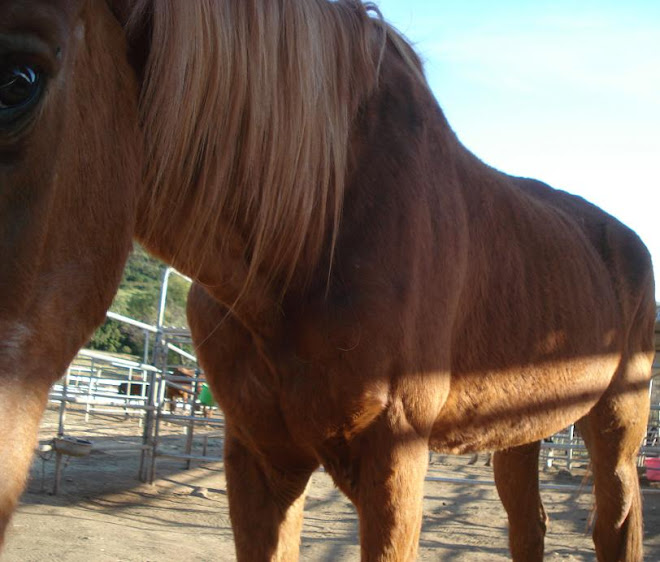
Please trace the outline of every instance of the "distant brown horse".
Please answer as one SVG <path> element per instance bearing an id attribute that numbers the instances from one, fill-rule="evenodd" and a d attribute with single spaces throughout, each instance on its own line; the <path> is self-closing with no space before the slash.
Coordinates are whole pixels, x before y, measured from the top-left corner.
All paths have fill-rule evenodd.
<path id="1" fill-rule="evenodd" d="M 175 380 L 173 385 L 167 384 L 165 387 L 165 397 L 169 402 L 169 409 L 170 413 L 175 413 L 178 401 L 188 402 L 191 394 L 193 393 L 193 380 Z M 177 367 L 172 370 L 171 376 L 179 378 L 193 379 L 196 375 L 194 370 L 182 367 Z M 194 390 L 195 396 L 199 396 L 199 388 Z"/>
<path id="2" fill-rule="evenodd" d="M 225 460 L 230 510 L 239 561 L 297 559 L 306 484 L 320 463 L 357 507 L 363 560 L 413 560 L 417 549 L 429 448 L 454 454 L 493 449 L 497 487 L 509 517 L 511 550 L 514 560 L 541 560 L 546 520 L 538 491 L 538 441 L 577 420 L 593 461 L 598 514 L 593 536 L 599 561 L 642 559 L 642 515 L 635 459 L 649 412 L 648 384 L 653 349 L 654 291 L 649 254 L 634 233 L 586 201 L 532 180 L 507 176 L 483 164 L 459 143 L 430 92 L 417 57 L 401 37 L 357 0 L 4 0 L 0 6 L 0 259 L 1 355 L 0 526 L 6 526 L 24 482 L 48 388 L 102 318 L 117 285 L 132 233 L 154 253 L 196 280 L 189 299 L 189 317 L 201 362 L 227 421 Z"/>

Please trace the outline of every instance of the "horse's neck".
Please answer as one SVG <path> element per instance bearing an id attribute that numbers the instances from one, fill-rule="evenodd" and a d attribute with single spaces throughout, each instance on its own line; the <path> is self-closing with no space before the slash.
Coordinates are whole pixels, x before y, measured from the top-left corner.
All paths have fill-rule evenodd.
<path id="1" fill-rule="evenodd" d="M 141 230 L 141 222 L 138 215 L 136 234 L 139 241 L 151 253 L 193 279 L 205 288 L 206 292 L 225 307 L 247 330 L 263 339 L 268 339 L 277 331 L 278 318 L 277 295 L 271 286 L 263 282 L 257 277 L 250 286 L 249 291 L 245 291 L 245 284 L 249 268 L 244 256 L 244 241 L 237 233 L 229 229 L 213 234 L 218 241 L 217 253 L 197 253 L 194 247 L 185 248 L 185 255 L 179 250 L 180 246 L 177 240 L 172 238 L 171 230 L 152 226 L 147 230 Z M 194 217 L 181 214 L 171 219 L 180 222 L 194 222 Z"/>
<path id="2" fill-rule="evenodd" d="M 265 324 L 263 316 L 274 315 L 284 287 L 292 281 L 306 283 L 311 275 L 327 280 L 344 192 L 344 179 L 362 166 L 346 148 L 359 106 L 378 92 L 371 120 L 393 119 L 381 111 L 391 100 L 400 110 L 411 106 L 406 91 L 427 99 L 429 95 L 419 69 L 419 63 L 408 46 L 392 32 L 384 53 L 379 50 L 384 44 L 383 28 L 359 10 L 329 3 L 325 9 L 347 12 L 336 21 L 362 27 L 362 34 L 335 34 L 335 26 L 325 27 L 324 39 L 342 46 L 336 59 L 323 49 L 307 60 L 303 56 L 294 68 L 315 69 L 313 73 L 301 71 L 293 79 L 286 73 L 261 89 L 269 96 L 293 96 L 261 111 L 238 104 L 225 117 L 226 123 L 239 123 L 231 132 L 217 115 L 234 107 L 224 102 L 237 88 L 211 90 L 218 111 L 181 118 L 183 108 L 207 106 L 209 87 L 199 88 L 201 99 L 184 98 L 169 114 L 150 111 L 159 104 L 144 103 L 144 109 L 151 117 L 143 121 L 148 171 L 140 212 L 137 236 L 149 250 L 205 285 L 208 292 L 225 305 L 235 308 L 246 324 Z M 169 72 L 172 65 L 152 64 L 146 78 L 148 92 L 160 92 L 170 110 L 173 106 L 169 91 L 177 90 L 179 77 Z M 314 93 L 313 104 L 303 112 L 281 110 L 310 96 L 295 96 L 299 83 Z M 255 129 L 248 136 L 239 125 L 248 126 L 239 117 L 271 111 L 274 118 L 254 121 Z M 334 87 L 319 89 L 315 72 L 323 72 Z M 315 45 L 321 40 L 303 28 L 303 44 Z M 221 77 L 223 61 L 212 58 L 207 64 Z M 189 146 L 199 129 L 206 131 L 205 141 Z M 230 144 L 242 138 L 269 140 L 237 146 Z M 140 38 L 132 34 L 130 51 L 139 52 Z M 205 71 L 196 78 L 201 84 L 214 85 Z M 353 182 L 356 190 L 363 190 L 363 176 Z M 398 119 L 410 119 L 410 112 L 399 111 Z M 384 145 L 394 155 L 397 147 L 391 142 Z M 193 49 L 185 56 L 200 57 L 200 50 Z M 266 59 L 261 61 L 264 72 L 270 68 Z M 166 20 L 177 26 L 177 17 Z M 357 199 L 374 195 L 361 193 Z M 170 132 L 169 143 L 162 140 Z M 184 165 L 189 174 L 180 173 Z M 409 86 L 401 87 L 402 78 Z"/>
<path id="3" fill-rule="evenodd" d="M 149 250 L 208 287 L 216 299 L 229 306 L 242 302 L 250 318 L 280 299 L 284 286 L 327 261 L 327 240 L 336 237 L 346 175 L 348 138 L 357 107 L 375 89 L 380 47 L 385 38 L 382 27 L 358 4 L 264 2 L 258 3 L 264 13 L 258 22 L 268 33 L 241 33 L 228 24 L 235 20 L 244 32 L 251 13 L 239 0 L 226 3 L 226 14 L 219 3 L 209 3 L 209 13 L 175 3 L 153 2 L 151 17 L 144 17 L 151 0 L 113 0 L 115 12 L 126 25 L 130 57 L 142 86 L 142 125 L 145 138 L 145 179 L 136 235 Z M 248 48 L 253 55 L 245 70 L 243 56 Z M 279 18 L 287 19 L 289 32 L 283 34 Z M 194 34 L 197 42 L 191 44 L 188 37 Z M 185 77 L 175 69 L 186 68 Z M 176 18 L 177 12 L 191 17 Z"/>

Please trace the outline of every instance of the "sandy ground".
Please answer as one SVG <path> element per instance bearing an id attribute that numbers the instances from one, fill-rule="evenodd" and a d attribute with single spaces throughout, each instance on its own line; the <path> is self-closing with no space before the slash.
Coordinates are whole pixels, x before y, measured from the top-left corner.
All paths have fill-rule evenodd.
<path id="1" fill-rule="evenodd" d="M 140 431 L 135 420 L 102 416 L 85 425 L 82 414 L 68 413 L 67 433 L 93 440 L 96 449 L 87 457 L 72 459 L 65 470 L 61 494 L 56 497 L 48 493 L 53 484 L 54 462 L 35 459 L 28 488 L 8 532 L 5 550 L 0 559 L 5 562 L 57 561 L 168 561 L 182 559 L 189 561 L 235 560 L 228 511 L 223 463 L 196 464 L 188 471 L 180 460 L 159 460 L 155 485 L 144 485 L 137 480 L 139 453 L 108 453 L 109 446 L 138 443 Z M 418 560 L 478 562 L 508 560 L 505 514 L 492 485 L 463 485 L 429 481 L 426 485 L 423 528 Z M 336 490 L 325 473 L 314 474 L 307 501 L 300 559 L 310 561 L 359 561 L 356 514 L 351 504 Z M 581 492 L 543 491 L 543 497 L 551 522 L 546 542 L 546 560 L 594 561 L 588 521 L 592 500 L 588 483 Z M 644 496 L 646 560 L 660 561 L 660 487 L 643 481 L 645 488 L 657 490 Z M 467 458 L 433 456 L 429 476 L 492 479 L 492 469 L 483 466 L 483 458 L 474 466 L 467 466 Z M 581 485 L 584 473 L 583 463 L 578 463 L 571 474 L 557 466 L 542 474 L 543 483 Z M 180 427 L 164 427 L 164 448 L 180 451 L 184 443 Z M 40 434 L 45 442 L 56 433 L 56 411 L 47 411 Z M 219 456 L 221 441 L 216 430 L 209 441 L 209 454 Z M 196 442 L 199 447 L 201 434 L 196 434 Z"/>

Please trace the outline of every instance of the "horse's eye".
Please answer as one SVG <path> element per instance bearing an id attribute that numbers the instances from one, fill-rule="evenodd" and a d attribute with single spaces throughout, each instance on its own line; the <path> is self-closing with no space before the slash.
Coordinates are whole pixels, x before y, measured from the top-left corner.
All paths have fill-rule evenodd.
<path id="1" fill-rule="evenodd" d="M 9 64 L 7 65 L 0 65 L 0 123 L 10 121 L 17 117 L 30 107 L 37 98 L 41 90 L 43 81 L 41 73 L 31 67 L 26 65 Z"/>

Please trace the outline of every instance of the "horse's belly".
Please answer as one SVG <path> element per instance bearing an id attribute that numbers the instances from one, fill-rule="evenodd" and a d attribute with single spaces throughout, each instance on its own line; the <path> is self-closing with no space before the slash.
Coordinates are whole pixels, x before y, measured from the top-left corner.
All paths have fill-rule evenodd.
<path id="1" fill-rule="evenodd" d="M 452 375 L 451 388 L 447 401 L 434 425 L 431 442 L 433 449 L 442 452 L 456 454 L 481 450 L 496 450 L 515 446 L 541 439 L 558 431 L 582 417 L 594 406 L 609 385 L 617 367 L 619 356 L 612 355 L 593 358 L 581 358 L 564 361 L 497 371 Z"/>

